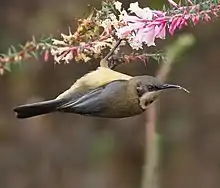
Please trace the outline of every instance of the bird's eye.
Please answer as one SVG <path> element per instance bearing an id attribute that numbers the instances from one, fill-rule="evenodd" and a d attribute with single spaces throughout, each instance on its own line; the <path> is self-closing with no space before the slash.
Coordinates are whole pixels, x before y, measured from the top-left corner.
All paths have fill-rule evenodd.
<path id="1" fill-rule="evenodd" d="M 157 88 L 153 85 L 149 85 L 148 87 L 148 91 L 155 91 L 156 89 Z"/>

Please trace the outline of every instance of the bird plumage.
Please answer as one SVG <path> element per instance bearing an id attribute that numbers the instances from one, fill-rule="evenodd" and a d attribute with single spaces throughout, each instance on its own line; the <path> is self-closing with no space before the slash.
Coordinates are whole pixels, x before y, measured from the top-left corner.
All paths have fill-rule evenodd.
<path id="1" fill-rule="evenodd" d="M 177 85 L 161 84 L 156 78 L 149 76 L 138 76 L 132 77 L 128 75 L 117 72 L 107 68 L 99 67 L 97 70 L 87 74 L 75 82 L 72 87 L 53 100 L 24 105 L 14 108 L 18 118 L 26 118 L 49 113 L 54 112 L 61 112 L 72 113 L 107 118 L 121 118 L 133 116 L 142 113 L 147 107 L 150 104 L 156 99 L 162 90 L 172 88 L 184 89 Z"/>
<path id="2" fill-rule="evenodd" d="M 94 116 L 100 117 L 117 118 L 127 117 L 141 113 L 143 111 L 140 107 L 138 97 L 135 88 L 129 89 L 130 85 L 129 85 L 127 80 L 116 80 L 118 81 L 113 81 L 105 85 L 99 87 L 83 95 L 77 99 L 71 98 L 61 98 L 44 102 L 35 103 L 33 104 L 23 105 L 15 108 L 14 111 L 17 112 L 17 118 L 25 118 L 29 117 L 48 113 L 57 111 L 58 112 L 74 113 L 78 114 Z M 117 96 L 116 98 L 112 96 Z"/>
<path id="3" fill-rule="evenodd" d="M 55 111 L 55 109 L 64 101 L 60 100 L 48 100 L 50 101 L 37 102 L 37 103 L 22 105 L 15 108 L 14 109 L 14 110 L 17 114 L 17 118 L 27 118 L 31 117 L 46 114 Z"/>
<path id="4" fill-rule="evenodd" d="M 122 117 L 127 117 L 131 115 L 137 114 L 142 112 L 142 110 L 138 104 L 139 103 L 138 98 L 136 94 L 136 89 L 129 89 L 129 85 L 127 80 L 116 80 L 118 81 L 113 81 L 103 86 L 101 86 L 84 95 L 78 99 L 74 101 L 74 100 L 64 104 L 57 108 L 57 111 L 65 112 L 69 112 L 86 115 L 101 117 L 115 118 Z M 112 97 L 116 95 L 118 97 Z M 132 106 L 133 110 L 130 110 Z"/>
<path id="5" fill-rule="evenodd" d="M 66 112 L 71 111 L 70 108 L 61 108 L 60 106 L 61 104 L 65 104 L 67 100 L 72 102 L 93 90 L 94 89 L 99 88 L 100 90 L 101 86 L 103 86 L 113 81 L 120 80 L 128 80 L 133 77 L 128 75 L 120 73 L 104 67 L 98 67 L 97 70 L 88 73 L 79 79 L 67 90 L 59 95 L 56 99 L 48 101 L 34 103 L 32 104 L 22 105 L 15 108 L 14 109 L 14 110 L 17 114 L 18 119 L 19 118 L 26 118 L 30 117 L 44 114 L 56 111 Z"/>

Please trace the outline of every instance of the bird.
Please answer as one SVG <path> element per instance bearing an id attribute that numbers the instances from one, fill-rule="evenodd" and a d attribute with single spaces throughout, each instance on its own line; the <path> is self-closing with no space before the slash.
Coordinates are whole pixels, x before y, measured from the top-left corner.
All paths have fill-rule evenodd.
<path id="1" fill-rule="evenodd" d="M 187 92 L 190 92 L 181 86 L 173 84 L 164 84 L 154 77 L 149 75 L 135 76 L 131 76 L 103 67 L 99 67 L 98 69 L 89 73 L 79 79 L 67 90 L 59 95 L 55 99 L 18 106 L 13 109 L 17 118 L 28 118 L 54 112 L 71 113 L 103 118 L 125 118 L 137 115 L 143 113 L 151 103 L 155 101 L 162 92 L 168 89 L 181 89 Z"/>

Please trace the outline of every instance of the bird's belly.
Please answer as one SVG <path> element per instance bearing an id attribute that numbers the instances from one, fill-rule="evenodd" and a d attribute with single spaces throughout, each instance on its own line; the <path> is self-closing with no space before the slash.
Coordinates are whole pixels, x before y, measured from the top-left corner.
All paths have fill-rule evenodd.
<path id="1" fill-rule="evenodd" d="M 130 105 L 122 104 L 118 103 L 118 104 L 114 106 L 115 105 L 109 105 L 111 106 L 104 108 L 106 109 L 102 111 L 96 114 L 96 113 L 90 115 L 97 117 L 106 118 L 124 118 L 134 116 L 142 113 L 144 111 L 137 105 Z"/>

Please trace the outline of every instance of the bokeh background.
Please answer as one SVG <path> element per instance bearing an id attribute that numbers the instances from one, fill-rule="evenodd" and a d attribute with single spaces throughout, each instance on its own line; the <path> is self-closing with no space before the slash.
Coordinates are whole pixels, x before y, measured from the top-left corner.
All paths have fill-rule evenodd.
<path id="1" fill-rule="evenodd" d="M 16 105 L 28 102 L 53 98 L 66 89 L 79 77 L 98 66 L 97 61 L 86 64 L 72 63 L 64 65 L 54 65 L 52 61 L 46 63 L 42 61 L 29 60 L 24 63 L 13 67 L 13 71 L 0 77 L 0 188 L 7 188 L 128 188 L 140 188 L 144 161 L 145 135 L 145 114 L 127 119 L 114 120 L 102 119 L 70 114 L 54 114 L 26 120 L 19 120 L 15 118 L 12 109 Z M 220 64 L 219 60 L 220 50 L 220 21 L 213 23 L 201 24 L 193 28 L 186 28 L 181 32 L 192 32 L 196 38 L 196 45 L 176 62 L 167 81 L 183 85 L 191 91 L 191 95 L 178 91 L 165 93 L 160 99 L 159 103 L 157 131 L 161 138 L 160 147 L 160 163 L 159 167 L 161 188 L 220 188 Z M 0 51 L 5 53 L 11 44 L 23 43 L 34 35 L 38 36 L 52 34 L 58 37 L 60 32 L 68 32 L 68 25 L 74 29 L 76 25 L 75 18 L 81 18 L 88 13 L 87 3 L 99 7 L 101 2 L 97 0 L 90 1 L 86 0 L 77 1 L 73 0 L 0 0 Z M 140 62 L 120 66 L 117 70 L 133 75 L 149 74 L 154 75 L 159 66 L 158 62 L 150 61 L 147 66 Z M 145 6 L 149 5 L 155 8 L 160 8 L 164 1 L 147 1 L 141 0 L 141 5 Z M 127 6 L 130 1 L 123 1 Z"/>

